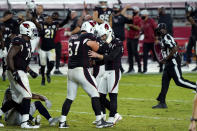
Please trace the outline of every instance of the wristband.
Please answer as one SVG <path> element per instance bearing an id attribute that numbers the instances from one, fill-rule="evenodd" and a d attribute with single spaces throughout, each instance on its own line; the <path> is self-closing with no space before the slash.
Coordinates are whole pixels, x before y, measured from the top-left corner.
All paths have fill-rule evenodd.
<path id="1" fill-rule="evenodd" d="M 190 120 L 191 122 L 194 121 L 196 122 L 197 120 L 197 119 L 196 119 L 192 117 L 191 118 Z"/>

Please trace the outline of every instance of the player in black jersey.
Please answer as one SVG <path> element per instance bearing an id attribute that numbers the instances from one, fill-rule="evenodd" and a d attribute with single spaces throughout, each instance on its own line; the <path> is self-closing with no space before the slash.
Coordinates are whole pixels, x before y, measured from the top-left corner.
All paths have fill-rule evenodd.
<path id="1" fill-rule="evenodd" d="M 167 108 L 166 101 L 165 101 L 167 93 L 171 79 L 173 78 L 173 79 L 177 86 L 183 87 L 185 88 L 192 89 L 196 91 L 197 85 L 193 82 L 187 80 L 182 77 L 181 64 L 181 59 L 178 53 L 178 48 L 176 42 L 175 42 L 173 37 L 167 33 L 167 29 L 166 24 L 162 23 L 160 23 L 156 29 L 156 33 L 161 43 L 161 49 L 162 59 L 159 61 L 165 64 L 165 66 L 162 77 L 162 86 L 161 91 L 157 99 L 159 102 L 159 104 L 155 106 L 152 107 L 153 109 L 158 108 Z"/>
<path id="2" fill-rule="evenodd" d="M 37 74 L 30 69 L 28 65 L 29 65 L 31 57 L 31 46 L 30 39 L 33 39 L 35 35 L 36 29 L 36 28 L 35 24 L 29 21 L 24 21 L 20 26 L 20 32 L 21 36 L 18 36 L 13 39 L 10 45 L 11 45 L 8 52 L 7 58 L 7 62 L 8 72 L 7 71 L 8 78 L 10 82 L 10 87 L 13 91 L 17 97 L 13 100 L 17 103 L 21 103 L 22 109 L 22 119 L 21 128 L 38 128 L 37 126 L 33 126 L 29 124 L 28 119 L 29 121 L 29 116 L 30 102 L 32 95 L 29 84 L 28 76 L 27 75 L 27 71 L 33 78 L 37 78 Z"/>
<path id="3" fill-rule="evenodd" d="M 107 7 L 107 0 L 99 0 L 99 6 L 95 7 L 93 14 L 93 20 L 99 23 L 100 24 L 105 23 L 103 22 L 108 22 L 112 28 L 112 12 L 113 10 Z"/>
<path id="4" fill-rule="evenodd" d="M 2 21 L 4 22 L 1 24 L 1 28 L 0 32 L 1 32 L 3 37 L 2 42 L 3 43 L 2 46 L 3 44 L 2 49 L 5 53 L 6 52 L 8 51 L 11 39 L 15 37 L 16 35 L 17 33 L 18 35 L 18 25 L 17 21 L 13 19 L 13 15 L 11 11 L 5 11 L 3 17 Z M 3 69 L 2 76 L 4 82 L 6 78 L 5 72 L 6 70 L 5 60 L 5 56 L 3 59 Z"/>
<path id="5" fill-rule="evenodd" d="M 67 97 L 63 105 L 62 110 L 62 114 L 60 119 L 59 128 L 68 128 L 68 126 L 66 123 L 67 119 L 66 118 L 70 109 L 71 105 L 75 98 L 77 93 L 78 85 L 81 85 L 85 92 L 91 97 L 92 105 L 93 109 L 95 113 L 97 122 L 96 126 L 97 128 L 101 128 L 110 126 L 112 125 L 107 123 L 102 119 L 101 115 L 101 111 L 99 98 L 99 94 L 97 90 L 97 84 L 94 77 L 90 74 L 89 70 L 91 58 L 88 55 L 88 51 L 91 50 L 97 51 L 101 51 L 101 48 L 97 42 L 95 37 L 92 33 L 94 32 L 94 23 L 89 21 L 82 23 L 81 32 L 81 34 L 72 35 L 69 41 L 69 53 L 68 68 L 67 89 Z"/>
<path id="6" fill-rule="evenodd" d="M 56 33 L 58 23 L 57 22 L 53 22 L 53 20 L 51 16 L 47 16 L 47 17 L 44 22 L 40 24 L 34 20 L 33 20 L 39 29 L 41 41 L 39 55 L 40 59 L 41 71 L 42 78 L 41 85 L 45 85 L 45 67 L 47 63 L 47 72 L 46 74 L 48 83 L 52 82 L 51 81 L 50 74 L 54 66 L 55 60 L 55 45 L 54 40 Z M 47 58 L 48 60 L 50 62 L 47 62 Z"/>
<path id="7" fill-rule="evenodd" d="M 120 67 L 121 63 L 121 58 L 123 54 L 123 45 L 122 41 L 112 35 L 114 33 L 113 32 L 109 24 L 104 23 L 104 24 L 99 25 L 98 30 L 97 29 L 98 34 L 104 42 L 105 40 L 107 44 L 108 43 L 109 48 L 107 54 L 99 54 L 93 51 L 89 51 L 89 53 L 90 57 L 97 58 L 104 61 L 105 65 L 105 72 L 102 78 L 98 87 L 98 90 L 100 94 L 100 97 L 101 103 L 104 107 L 109 109 L 110 111 L 108 122 L 115 124 L 117 121 L 122 119 L 122 118 L 117 111 L 117 101 L 118 89 L 119 81 L 121 77 Z M 110 102 L 106 99 L 106 95 L 109 93 Z M 102 110 L 104 114 L 106 113 L 104 112 L 106 111 Z"/>

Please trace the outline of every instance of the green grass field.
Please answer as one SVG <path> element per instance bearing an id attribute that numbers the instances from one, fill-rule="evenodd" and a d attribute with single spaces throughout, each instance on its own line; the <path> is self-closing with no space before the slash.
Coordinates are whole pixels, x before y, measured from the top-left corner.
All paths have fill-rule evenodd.
<path id="1" fill-rule="evenodd" d="M 161 87 L 161 74 L 150 75 L 146 75 L 123 75 L 119 85 L 118 108 L 118 112 L 123 116 L 123 120 L 118 123 L 114 127 L 110 128 L 102 129 L 96 129 L 94 125 L 91 124 L 95 117 L 93 111 L 91 107 L 91 103 L 90 99 L 83 90 L 79 88 L 77 97 L 73 104 L 72 103 L 71 111 L 68 116 L 68 123 L 70 126 L 70 128 L 65 130 L 77 131 L 81 130 L 88 131 L 98 130 L 137 131 L 186 131 L 188 128 L 192 111 L 193 98 L 195 94 L 190 90 L 177 87 L 172 80 L 167 97 L 167 101 L 168 109 L 154 109 L 150 108 L 158 102 L 155 99 L 160 91 Z M 60 116 L 62 105 L 66 97 L 66 76 L 52 76 L 52 83 L 48 84 L 44 87 L 40 86 L 41 81 L 40 77 L 36 79 L 30 79 L 30 83 L 32 92 L 41 94 L 47 96 L 52 103 L 52 107 L 49 111 L 53 117 Z M 45 131 L 59 131 L 58 126 L 50 127 L 47 120 L 42 117 L 40 130 Z M 2 102 L 4 90 L 8 87 L 9 84 L 8 81 L 4 82 L 0 81 L 0 102 Z M 182 74 L 185 78 L 193 81 L 197 81 L 197 74 L 192 74 Z M 9 126 L 5 126 L 5 128 L 0 128 L 0 130 L 20 130 L 20 127 Z M 34 114 L 37 115 L 38 113 Z"/>

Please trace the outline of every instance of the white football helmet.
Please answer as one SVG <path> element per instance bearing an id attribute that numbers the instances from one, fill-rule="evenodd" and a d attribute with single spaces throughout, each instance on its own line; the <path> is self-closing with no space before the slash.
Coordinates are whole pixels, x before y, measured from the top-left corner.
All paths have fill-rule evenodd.
<path id="1" fill-rule="evenodd" d="M 81 27 L 81 31 L 87 31 L 85 32 L 90 33 L 94 34 L 97 26 L 98 26 L 98 23 L 96 21 L 90 20 L 91 21 L 87 21 L 83 23 Z"/>
<path id="2" fill-rule="evenodd" d="M 110 23 L 106 23 L 105 21 L 105 23 L 98 25 L 97 29 L 96 27 L 97 36 L 99 37 L 103 37 L 101 36 L 106 35 L 107 39 L 106 40 L 107 44 L 109 41 L 107 42 L 108 39 L 112 39 L 113 37 L 113 31 L 110 25 L 108 24 Z"/>
<path id="3" fill-rule="evenodd" d="M 32 39 L 34 39 L 38 34 L 36 26 L 33 22 L 29 21 L 24 21 L 26 22 L 21 23 L 19 28 L 20 34 L 26 35 L 30 37 Z"/>

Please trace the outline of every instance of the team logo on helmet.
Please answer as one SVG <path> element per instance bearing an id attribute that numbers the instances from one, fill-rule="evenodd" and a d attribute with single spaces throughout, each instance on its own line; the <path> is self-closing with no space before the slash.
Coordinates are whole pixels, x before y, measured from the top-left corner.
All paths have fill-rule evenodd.
<path id="1" fill-rule="evenodd" d="M 28 29 L 30 25 L 27 23 L 23 23 L 23 26 Z"/>

